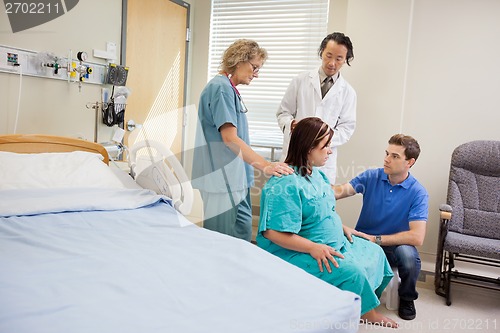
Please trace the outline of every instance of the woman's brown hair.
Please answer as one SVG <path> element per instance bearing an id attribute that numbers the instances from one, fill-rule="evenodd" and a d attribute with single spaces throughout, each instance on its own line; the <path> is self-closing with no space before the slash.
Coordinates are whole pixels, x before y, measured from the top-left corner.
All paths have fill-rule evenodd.
<path id="1" fill-rule="evenodd" d="M 333 136 L 333 130 L 324 121 L 317 117 L 308 117 L 299 121 L 292 132 L 287 156 L 284 163 L 297 167 L 298 171 L 301 176 L 306 176 L 311 169 L 308 162 L 308 153 L 314 148 L 327 136 L 330 136 L 326 145 L 329 145 Z"/>

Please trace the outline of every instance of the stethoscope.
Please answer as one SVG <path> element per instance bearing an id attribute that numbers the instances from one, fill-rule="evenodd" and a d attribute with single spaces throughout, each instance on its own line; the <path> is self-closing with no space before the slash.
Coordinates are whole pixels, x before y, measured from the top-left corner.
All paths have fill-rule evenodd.
<path id="1" fill-rule="evenodd" d="M 242 98 L 239 92 L 231 80 L 230 81 L 229 74 L 225 72 L 224 73 L 225 75 L 228 79 L 238 98 L 240 102 L 241 109 L 240 112 L 243 113 L 247 113 L 248 111 L 248 109 L 244 103 Z"/>

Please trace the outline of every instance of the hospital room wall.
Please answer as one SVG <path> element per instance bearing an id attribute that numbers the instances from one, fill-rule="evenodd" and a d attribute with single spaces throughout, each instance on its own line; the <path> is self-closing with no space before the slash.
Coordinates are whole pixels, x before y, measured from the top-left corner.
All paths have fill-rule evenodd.
<path id="1" fill-rule="evenodd" d="M 446 201 L 447 183 L 451 153 L 456 146 L 471 140 L 486 139 L 500 140 L 500 45 L 496 42 L 500 33 L 500 1 L 494 0 L 330 0 L 328 32 L 343 31 L 353 39 L 355 57 L 351 67 L 343 66 L 342 73 L 356 90 L 358 95 L 357 128 L 351 140 L 339 149 L 338 168 L 338 183 L 345 182 L 370 167 L 381 167 L 389 137 L 400 132 L 414 136 L 421 144 L 422 154 L 411 171 L 427 189 L 430 196 L 429 219 L 425 242 L 419 249 L 425 261 L 433 262 L 436 251 L 438 228 L 438 206 Z M 193 1 L 193 40 L 191 50 L 196 56 L 190 67 L 192 77 L 206 74 L 210 5 L 209 1 Z M 345 224 L 355 226 L 361 205 L 361 196 L 338 201 L 338 209 Z M 206 82 L 190 79 L 188 103 L 195 105 Z"/>
<path id="2" fill-rule="evenodd" d="M 422 153 L 411 172 L 427 188 L 430 198 L 428 227 L 425 242 L 419 249 L 425 259 L 432 261 L 436 253 L 438 229 L 438 208 L 441 203 L 445 203 L 450 160 L 453 149 L 464 142 L 481 139 L 500 140 L 500 45 L 497 41 L 500 33 L 500 2 L 495 0 L 375 0 L 338 0 L 340 14 L 331 6 L 329 31 L 345 31 L 353 40 L 355 57 L 351 67 L 343 66 L 343 73 L 358 93 L 357 128 L 351 140 L 339 149 L 338 167 L 339 171 L 337 182 L 345 182 L 367 168 L 382 166 L 389 136 L 401 132 L 413 136 L 419 141 Z M 354 227 L 361 205 L 361 196 L 338 201 L 338 210 L 345 223 Z M 334 15 L 341 15 L 337 21 Z"/>
<path id="3" fill-rule="evenodd" d="M 93 49 L 106 50 L 106 42 L 115 42 L 117 46 L 117 56 L 120 52 L 121 24 L 121 8 L 122 0 L 87 0 L 79 2 L 73 9 L 56 19 L 25 31 L 12 33 L 6 13 L 0 13 L 0 44 L 40 52 L 49 52 L 62 57 L 67 57 L 71 48 L 75 59 L 77 51 L 86 51 L 89 56 L 88 61 L 105 64 L 105 59 L 92 58 Z M 80 137 L 92 141 L 94 138 L 95 110 L 86 108 L 87 103 L 101 101 L 101 85 L 83 83 L 80 93 L 77 84 L 61 80 L 23 76 L 17 129 L 17 133 L 39 133 Z M 0 134 L 10 134 L 14 131 L 19 92 L 19 75 L 0 73 Z M 113 128 L 109 128 L 105 125 L 99 125 L 98 142 L 108 141 L 113 133 Z"/>
<path id="4" fill-rule="evenodd" d="M 351 67 L 344 66 L 343 74 L 354 87 L 358 95 L 358 123 L 356 131 L 349 143 L 339 149 L 339 169 L 338 182 L 344 182 L 367 168 L 381 166 L 388 138 L 394 133 L 403 132 L 418 138 L 423 152 L 412 171 L 430 193 L 430 212 L 426 241 L 419 251 L 433 256 L 436 250 L 438 217 L 438 206 L 446 200 L 447 180 L 451 153 L 456 146 L 467 141 L 479 139 L 500 139 L 500 93 L 500 45 L 496 43 L 500 30 L 497 18 L 500 14 L 500 2 L 495 0 L 330 0 L 330 13 L 328 31 L 345 31 L 354 42 L 355 58 Z M 87 51 L 90 56 L 93 49 L 105 49 L 106 41 L 115 41 L 120 52 L 121 20 L 121 0 L 83 0 L 66 15 L 35 28 L 13 34 L 4 13 L 0 17 L 0 44 L 38 51 L 48 51 L 65 56 L 69 49 Z M 84 105 L 100 100 L 100 85 L 84 84 L 80 93 L 76 84 L 69 85 L 64 81 L 24 77 L 18 129 L 18 133 L 43 133 L 83 137 L 92 141 L 94 129 L 94 113 Z M 210 0 L 190 0 L 192 33 L 189 51 L 187 104 L 196 108 L 199 96 L 204 86 L 207 71 L 210 18 Z M 12 133 L 17 105 L 19 79 L 17 75 L 0 73 L 0 134 Z M 355 225 L 361 203 L 361 197 L 340 200 L 337 206 L 345 224 Z M 111 137 L 112 129 L 100 124 L 99 141 L 106 141 Z M 188 131 L 187 140 L 195 135 Z M 99 62 L 91 56 L 89 60 Z"/>

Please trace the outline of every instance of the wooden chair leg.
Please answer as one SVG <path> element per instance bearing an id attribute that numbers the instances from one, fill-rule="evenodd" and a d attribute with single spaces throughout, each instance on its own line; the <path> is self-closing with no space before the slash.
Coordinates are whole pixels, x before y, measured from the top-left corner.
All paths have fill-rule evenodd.
<path id="1" fill-rule="evenodd" d="M 447 268 L 446 261 L 447 260 L 446 255 L 446 251 L 444 251 L 443 246 L 444 242 L 444 238 L 446 234 L 445 221 L 441 218 L 438 239 L 438 244 L 436 260 L 435 267 L 435 279 L 434 277 L 435 293 L 438 295 L 445 297 L 445 293 L 444 289 L 446 269 Z"/>
<path id="2" fill-rule="evenodd" d="M 434 285 L 436 294 L 441 295 L 440 291 L 442 284 L 442 270 L 443 260 L 442 251 L 439 250 L 439 245 L 436 259 L 435 268 Z"/>
<path id="3" fill-rule="evenodd" d="M 447 269 L 445 275 L 446 275 L 444 288 L 446 300 L 446 305 L 450 306 L 451 304 L 451 277 L 452 269 L 454 266 L 454 257 L 452 253 L 448 252 L 447 253 Z"/>

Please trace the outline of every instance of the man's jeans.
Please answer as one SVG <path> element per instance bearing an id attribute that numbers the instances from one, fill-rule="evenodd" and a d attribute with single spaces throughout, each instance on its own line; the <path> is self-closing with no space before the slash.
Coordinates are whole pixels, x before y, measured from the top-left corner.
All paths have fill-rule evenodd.
<path id="1" fill-rule="evenodd" d="M 395 246 L 382 246 L 391 267 L 397 267 L 401 281 L 398 291 L 400 299 L 408 301 L 412 301 L 418 298 L 418 293 L 416 290 L 416 284 L 421 268 L 421 262 L 418 251 L 414 246 L 408 245 L 399 245 Z"/>

